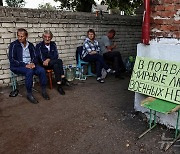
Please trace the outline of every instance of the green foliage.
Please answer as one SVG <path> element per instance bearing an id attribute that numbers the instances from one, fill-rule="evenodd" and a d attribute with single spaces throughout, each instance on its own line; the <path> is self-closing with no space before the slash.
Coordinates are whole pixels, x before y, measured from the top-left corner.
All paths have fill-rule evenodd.
<path id="1" fill-rule="evenodd" d="M 109 7 L 109 9 L 117 8 L 121 11 L 124 11 L 126 15 L 130 15 L 133 14 L 135 9 L 143 3 L 143 0 L 104 0 L 100 3 L 103 4 L 107 4 Z"/>
<path id="2" fill-rule="evenodd" d="M 23 7 L 25 4 L 25 0 L 5 0 L 6 4 L 10 7 Z"/>
<path id="3" fill-rule="evenodd" d="M 56 7 L 51 5 L 50 3 L 47 3 L 43 4 L 39 4 L 38 9 L 43 9 L 51 11 L 52 10 L 56 10 Z"/>
<path id="4" fill-rule="evenodd" d="M 92 4 L 96 4 L 94 0 L 54 0 L 55 2 L 59 2 L 57 1 L 61 2 L 61 4 L 60 8 L 63 9 L 76 11 L 83 12 L 91 12 Z"/>

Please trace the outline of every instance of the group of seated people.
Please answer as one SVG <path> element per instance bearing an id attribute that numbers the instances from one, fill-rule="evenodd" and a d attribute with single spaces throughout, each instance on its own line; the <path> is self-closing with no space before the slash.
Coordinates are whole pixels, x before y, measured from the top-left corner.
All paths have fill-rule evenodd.
<path id="1" fill-rule="evenodd" d="M 81 58 L 85 61 L 88 62 L 95 62 L 96 64 L 96 69 L 97 81 L 101 83 L 105 83 L 104 82 L 103 78 L 106 77 L 102 74 L 102 70 L 105 69 L 107 73 L 115 74 L 115 77 L 118 78 L 123 79 L 123 78 L 120 73 L 125 71 L 125 67 L 123 62 L 122 59 L 120 52 L 116 51 L 113 51 L 114 48 L 116 48 L 116 46 L 111 40 L 114 38 L 115 34 L 115 30 L 113 30 L 113 29 L 108 32 L 106 36 L 102 36 L 100 40 L 98 42 L 95 38 L 95 32 L 93 29 L 89 29 L 87 33 L 87 37 L 84 42 L 83 46 L 83 50 Z M 107 65 L 105 61 L 111 61 L 113 64 L 113 70 Z"/>
<path id="2" fill-rule="evenodd" d="M 39 103 L 37 99 L 33 96 L 32 92 L 33 80 L 33 76 L 36 75 L 40 78 L 39 79 L 42 91 L 41 90 L 42 96 L 45 100 L 49 100 L 50 98 L 46 90 L 47 79 L 46 76 L 46 69 L 52 69 L 54 72 L 58 93 L 65 96 L 65 92 L 62 87 L 63 84 L 66 84 L 67 81 L 65 77 L 63 68 L 63 64 L 62 60 L 58 58 L 58 51 L 55 42 L 51 41 L 53 37 L 53 33 L 49 30 L 45 30 L 42 36 L 43 41 L 37 44 L 35 48 L 31 42 L 27 41 L 28 35 L 27 29 L 21 28 L 17 30 L 17 40 L 16 40 L 10 44 L 9 51 L 10 70 L 16 74 L 20 74 L 25 76 L 25 84 L 27 92 L 27 100 L 34 104 Z M 103 68 L 109 73 L 115 73 L 115 77 L 120 77 L 121 68 L 124 69 L 124 66 L 121 58 L 121 54 L 118 52 L 111 52 L 116 47 L 110 40 L 114 38 L 115 34 L 115 30 L 110 30 L 107 35 L 108 36 L 103 36 L 100 42 L 100 47 L 97 40 L 95 40 L 95 33 L 93 29 L 89 29 L 87 33 L 87 37 L 84 42 L 83 47 L 81 58 L 85 61 L 90 62 L 96 62 L 97 82 L 104 83 L 101 72 Z M 105 63 L 104 59 L 112 60 L 114 65 L 114 71 Z"/>

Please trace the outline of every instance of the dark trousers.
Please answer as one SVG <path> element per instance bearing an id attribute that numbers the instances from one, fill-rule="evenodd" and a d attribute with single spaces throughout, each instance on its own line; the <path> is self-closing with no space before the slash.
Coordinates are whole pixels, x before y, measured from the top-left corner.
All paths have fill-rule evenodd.
<path id="1" fill-rule="evenodd" d="M 50 60 L 50 63 L 49 61 L 47 68 L 46 66 L 42 66 L 46 69 L 53 69 L 55 77 L 56 82 L 60 82 L 62 80 L 61 77 L 63 74 L 64 76 L 63 63 L 61 59 L 56 59 L 54 60 Z"/>
<path id="2" fill-rule="evenodd" d="M 122 59 L 120 52 L 116 51 L 112 51 L 114 52 L 108 52 L 103 54 L 104 59 L 107 61 L 109 61 L 113 63 L 113 68 L 116 72 L 116 75 L 120 75 L 121 71 L 124 72 L 125 71 L 125 67 L 123 62 Z"/>
<path id="3" fill-rule="evenodd" d="M 15 73 L 16 74 L 20 74 L 24 76 L 25 76 L 25 84 L 27 91 L 27 93 L 32 93 L 33 77 L 33 75 L 37 75 L 39 78 L 39 79 L 42 89 L 45 89 L 47 82 L 46 73 L 44 69 L 45 68 L 39 67 L 41 66 L 37 66 L 33 69 L 29 69 L 25 67 L 17 67 L 11 68 L 11 71 Z"/>
<path id="4" fill-rule="evenodd" d="M 86 55 L 83 59 L 84 61 L 89 62 L 95 62 L 96 64 L 96 69 L 97 77 L 101 77 L 101 71 L 103 67 L 106 71 L 107 70 L 109 69 L 109 68 L 104 61 L 103 56 L 99 54 L 95 54 L 91 55 L 90 54 Z"/>

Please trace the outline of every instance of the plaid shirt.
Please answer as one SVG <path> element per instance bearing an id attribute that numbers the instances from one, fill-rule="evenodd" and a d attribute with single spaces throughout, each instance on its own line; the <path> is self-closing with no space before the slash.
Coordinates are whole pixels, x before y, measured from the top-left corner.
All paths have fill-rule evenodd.
<path id="1" fill-rule="evenodd" d="M 99 44 L 97 40 L 94 40 L 94 42 L 91 42 L 89 38 L 86 38 L 83 45 L 82 58 L 83 58 L 87 55 L 93 51 L 97 51 L 95 52 L 100 53 L 100 49 Z"/>

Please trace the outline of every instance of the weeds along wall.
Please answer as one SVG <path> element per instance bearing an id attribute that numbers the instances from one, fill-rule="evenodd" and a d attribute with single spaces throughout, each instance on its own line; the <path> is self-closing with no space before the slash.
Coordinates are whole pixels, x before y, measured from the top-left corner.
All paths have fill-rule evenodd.
<path id="1" fill-rule="evenodd" d="M 52 40 L 56 42 L 59 54 L 59 56 L 63 61 L 65 65 L 72 64 L 76 65 L 76 59 L 75 55 L 76 47 L 82 44 L 86 36 L 87 30 L 92 27 L 95 30 L 97 39 L 106 34 L 108 30 L 113 29 L 117 30 L 116 31 L 115 41 L 117 45 L 117 51 L 121 52 L 123 58 L 129 55 L 136 55 L 136 45 L 140 42 L 141 38 L 141 30 L 142 16 L 129 16 L 111 15 L 105 14 L 101 16 L 96 17 L 93 13 L 72 12 L 50 11 L 34 9 L 10 8 L 0 7 L 0 86 L 5 86 L 9 85 L 10 81 L 10 75 L 8 55 L 8 49 L 10 42 L 16 40 L 16 32 L 18 28 L 26 28 L 29 34 L 28 40 L 35 45 L 42 40 L 42 34 L 46 29 L 51 30 L 54 36 Z"/>

